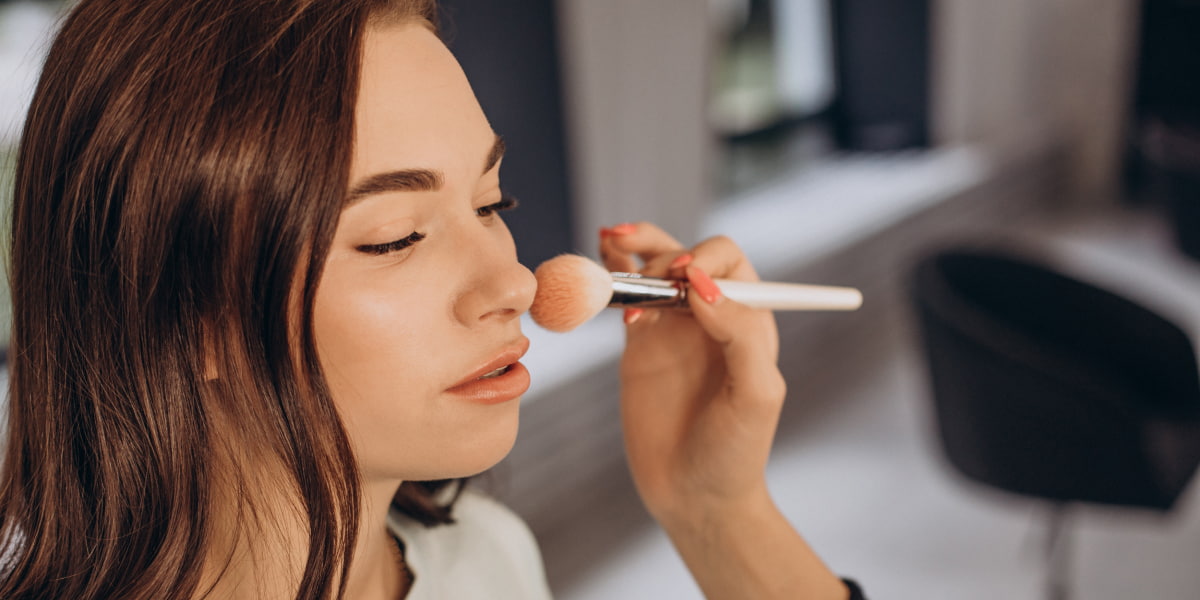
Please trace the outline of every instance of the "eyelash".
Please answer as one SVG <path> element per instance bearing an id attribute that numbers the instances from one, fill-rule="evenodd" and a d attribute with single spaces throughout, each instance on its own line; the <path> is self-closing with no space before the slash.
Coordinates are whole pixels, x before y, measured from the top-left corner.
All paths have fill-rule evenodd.
<path id="1" fill-rule="evenodd" d="M 383 244 L 371 245 L 361 245 L 357 247 L 358 251 L 374 255 L 382 255 L 400 251 L 410 247 L 421 240 L 425 239 L 425 234 L 419 232 L 415 232 L 404 238 Z"/>
<path id="2" fill-rule="evenodd" d="M 360 245 L 356 249 L 361 252 L 374 255 L 384 255 L 404 250 L 425 239 L 426 235 L 420 232 L 414 232 L 404 238 L 383 244 L 369 245 Z M 476 215 L 481 218 L 489 217 L 501 212 L 509 211 L 517 208 L 519 204 L 516 198 L 509 196 L 504 196 L 498 202 L 475 209 Z"/>
<path id="3" fill-rule="evenodd" d="M 482 217 L 490 216 L 500 212 L 510 211 L 516 209 L 519 205 L 518 200 L 514 197 L 505 195 L 498 202 L 476 209 L 477 216 Z"/>

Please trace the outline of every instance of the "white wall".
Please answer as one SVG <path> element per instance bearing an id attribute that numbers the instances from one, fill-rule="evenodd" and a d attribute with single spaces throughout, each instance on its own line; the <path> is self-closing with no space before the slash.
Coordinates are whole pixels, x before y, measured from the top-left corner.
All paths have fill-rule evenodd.
<path id="1" fill-rule="evenodd" d="M 1000 152 L 1019 152 L 1030 146 L 1045 143 L 1062 144 L 1069 154 L 1068 179 L 1078 196 L 1103 199 L 1117 181 L 1120 140 L 1129 102 L 1139 14 L 1137 0 L 935 0 L 935 138 L 946 144 L 979 143 Z"/>
<path id="2" fill-rule="evenodd" d="M 706 118 L 713 25 L 707 3 L 694 0 L 560 0 L 558 5 L 567 103 L 566 110 L 571 153 L 576 239 L 595 240 L 598 226 L 649 219 L 688 242 L 696 234 L 702 216 L 711 204 L 710 166 L 715 145 Z"/>

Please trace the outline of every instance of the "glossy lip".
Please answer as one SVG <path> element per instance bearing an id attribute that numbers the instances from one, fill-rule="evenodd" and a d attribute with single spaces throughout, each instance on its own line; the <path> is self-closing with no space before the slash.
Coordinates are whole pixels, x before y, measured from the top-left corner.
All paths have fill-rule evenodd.
<path id="1" fill-rule="evenodd" d="M 518 341 L 502 350 L 499 354 L 475 370 L 461 381 L 448 388 L 447 392 L 477 403 L 488 404 L 496 404 L 517 398 L 527 390 L 530 384 L 529 372 L 519 361 L 529 348 L 529 339 L 521 337 Z M 494 378 L 479 379 L 484 375 L 506 366 L 510 368 L 507 372 Z"/>

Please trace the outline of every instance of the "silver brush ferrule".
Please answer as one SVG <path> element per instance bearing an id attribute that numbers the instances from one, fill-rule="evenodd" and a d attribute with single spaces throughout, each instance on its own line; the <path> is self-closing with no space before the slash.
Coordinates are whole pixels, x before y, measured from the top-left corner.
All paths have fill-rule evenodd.
<path id="1" fill-rule="evenodd" d="M 613 307 L 678 307 L 687 305 L 687 288 L 682 282 L 648 277 L 633 273 L 611 272 L 613 283 L 613 294 L 608 306 Z"/>

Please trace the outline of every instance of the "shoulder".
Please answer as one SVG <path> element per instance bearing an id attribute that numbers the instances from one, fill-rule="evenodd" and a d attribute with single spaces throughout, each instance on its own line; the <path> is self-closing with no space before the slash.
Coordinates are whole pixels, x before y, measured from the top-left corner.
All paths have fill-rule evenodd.
<path id="1" fill-rule="evenodd" d="M 529 528 L 517 515 L 499 502 L 479 492 L 467 490 L 460 496 L 453 509 L 454 524 L 426 527 L 394 511 L 389 517 L 389 527 L 404 542 L 406 558 L 415 577 L 414 592 L 421 590 L 429 593 L 429 597 L 449 596 L 459 598 L 549 598 L 540 552 Z M 505 595 L 496 596 L 498 590 L 505 590 Z"/>
<path id="2" fill-rule="evenodd" d="M 525 565 L 536 565 L 540 577 L 542 572 L 542 559 L 535 538 L 525 522 L 508 508 L 498 501 L 482 493 L 466 490 L 460 497 L 454 508 L 455 525 L 445 528 L 449 530 L 457 529 L 456 535 L 473 545 L 487 543 L 502 551 L 514 566 Z"/>

